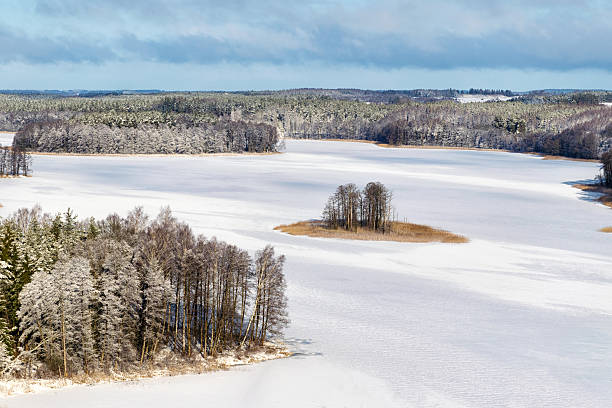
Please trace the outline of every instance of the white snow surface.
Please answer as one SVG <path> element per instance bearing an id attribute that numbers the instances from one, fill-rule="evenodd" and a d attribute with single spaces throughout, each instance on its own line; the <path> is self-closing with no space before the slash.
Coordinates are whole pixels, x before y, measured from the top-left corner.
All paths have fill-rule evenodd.
<path id="1" fill-rule="evenodd" d="M 0 215 L 5 216 L 21 207 L 38 203 L 48 212 L 64 211 L 69 206 L 81 216 L 101 217 L 115 211 L 123 214 L 139 204 L 152 216 L 165 204 L 198 232 L 223 239 L 254 251 L 271 242 L 285 256 L 291 324 L 286 333 L 287 344 L 298 354 L 294 357 L 211 374 L 152 379 L 129 383 L 71 387 L 60 390 L 10 397 L 0 401 L 0 407 L 162 407 L 197 403 L 228 407 L 612 407 L 612 235 L 596 231 L 612 223 L 612 210 L 593 202 L 594 197 L 571 187 L 571 183 L 591 179 L 598 171 L 598 163 L 546 160 L 534 156 L 508 153 L 425 149 L 387 149 L 368 144 L 287 140 L 286 154 L 267 156 L 163 157 L 99 157 L 33 156 L 33 178 L 0 180 Z M 413 222 L 440 227 L 470 237 L 469 244 L 419 244 L 336 240 L 290 236 L 271 230 L 275 225 L 319 217 L 327 196 L 341 183 L 354 182 L 361 186 L 372 180 L 381 181 L 393 190 L 397 214 Z"/>
<path id="2" fill-rule="evenodd" d="M 11 146 L 13 141 L 14 135 L 14 133 L 2 132 L 0 132 L 0 146 Z"/>
<path id="3" fill-rule="evenodd" d="M 473 103 L 480 102 L 503 101 L 507 101 L 513 98 L 504 95 L 498 94 L 485 95 L 475 94 L 473 95 L 467 94 L 456 97 L 456 100 L 461 103 Z"/>

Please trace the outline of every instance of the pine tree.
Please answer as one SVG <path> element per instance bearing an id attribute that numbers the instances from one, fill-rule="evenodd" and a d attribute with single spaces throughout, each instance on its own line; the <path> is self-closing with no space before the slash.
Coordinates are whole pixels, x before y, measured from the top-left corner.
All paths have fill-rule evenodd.
<path id="1" fill-rule="evenodd" d="M 20 267 L 20 243 L 23 238 L 21 232 L 13 220 L 7 220 L 0 226 L 0 258 L 2 273 L 2 279 L 0 283 L 2 291 L 2 296 L 0 299 L 0 313 L 6 322 L 8 331 L 13 340 L 11 344 L 16 345 L 19 339 L 18 320 L 17 314 L 19 309 L 19 295 L 27 277 L 23 276 L 23 271 Z"/>
<path id="2" fill-rule="evenodd" d="M 0 342 L 0 377 L 2 377 L 8 370 L 13 360 L 9 349 L 4 342 Z"/>

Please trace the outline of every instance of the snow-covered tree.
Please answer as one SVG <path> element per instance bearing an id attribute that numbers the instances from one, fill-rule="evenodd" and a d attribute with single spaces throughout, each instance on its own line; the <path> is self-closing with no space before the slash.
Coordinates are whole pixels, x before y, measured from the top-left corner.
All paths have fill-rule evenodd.
<path id="1" fill-rule="evenodd" d="M 12 341 L 11 337 L 8 332 L 8 328 L 4 319 L 0 318 L 0 378 L 8 370 L 13 360 L 12 345 Z"/>
<path id="2" fill-rule="evenodd" d="M 136 270 L 131 263 L 132 251 L 128 244 L 113 242 L 110 246 L 96 285 L 99 293 L 98 298 L 99 303 L 98 330 L 98 345 L 101 354 L 100 359 L 102 365 L 108 369 L 124 362 L 134 361 L 137 354 L 135 347 L 135 332 L 133 328 L 137 327 L 138 320 L 135 312 L 139 303 Z"/>
<path id="3" fill-rule="evenodd" d="M 46 353 L 44 357 L 47 361 L 60 360 L 64 375 L 90 367 L 94 357 L 90 308 L 90 304 L 94 294 L 94 288 L 88 261 L 80 257 L 59 260 L 50 273 L 43 271 L 36 271 L 30 283 L 26 285 L 20 295 L 21 305 L 19 316 L 21 321 L 22 342 L 34 347 L 42 342 Z"/>
<path id="4" fill-rule="evenodd" d="M 23 210 L 14 217 L 0 223 L 0 371 L 20 371 L 29 376 L 33 371 L 40 375 L 61 373 L 68 376 L 84 371 L 90 373 L 100 369 L 108 371 L 130 369 L 140 362 L 151 361 L 162 348 L 170 348 L 178 355 L 191 356 L 194 351 L 204 355 L 214 354 L 239 345 L 243 338 L 260 345 L 269 336 L 279 333 L 287 322 L 284 276 L 282 272 L 284 257 L 275 255 L 272 246 L 260 251 L 254 264 L 247 252 L 227 243 L 195 235 L 188 225 L 177 220 L 166 207 L 156 219 L 150 220 L 138 207 L 125 218 L 115 214 L 99 222 L 92 219 L 80 222 L 70 213 L 52 218 L 37 211 Z"/>
<path id="5" fill-rule="evenodd" d="M 139 278 L 139 292 L 140 296 L 139 319 L 140 330 L 139 331 L 140 355 L 141 363 L 150 352 L 154 354 L 158 347 L 159 341 L 163 339 L 163 333 L 167 307 L 172 300 L 173 294 L 169 279 L 166 278 L 157 260 L 154 256 L 150 255 L 145 259 L 138 272 Z"/>
<path id="6" fill-rule="evenodd" d="M 31 282 L 24 286 L 19 296 L 20 306 L 18 315 L 20 322 L 20 343 L 28 350 L 37 349 L 36 355 L 39 359 L 59 368 L 63 365 L 63 354 L 60 306 L 60 294 L 58 290 L 58 285 L 55 281 L 53 274 L 43 271 L 38 271 L 33 274 Z"/>
<path id="7" fill-rule="evenodd" d="M 76 257 L 59 266 L 64 269 L 58 272 L 65 276 L 65 296 L 64 300 L 65 314 L 66 348 L 69 352 L 69 358 L 73 367 L 87 371 L 95 366 L 95 353 L 93 341 L 92 325 L 91 304 L 95 294 L 94 284 L 88 260 L 81 257 Z"/>

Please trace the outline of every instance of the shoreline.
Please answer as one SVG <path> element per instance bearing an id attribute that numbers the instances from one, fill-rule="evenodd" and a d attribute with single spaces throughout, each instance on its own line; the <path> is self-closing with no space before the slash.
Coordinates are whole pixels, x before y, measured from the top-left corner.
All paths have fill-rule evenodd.
<path id="1" fill-rule="evenodd" d="M 143 153 L 79 153 L 57 152 L 45 152 L 27 151 L 28 154 L 32 156 L 65 156 L 88 157 L 201 157 L 224 156 L 262 156 L 282 154 L 282 152 L 242 152 L 244 153 L 232 152 L 204 153 L 188 154 L 190 153 L 149 153 L 151 154 Z"/>
<path id="2" fill-rule="evenodd" d="M 505 149 L 466 147 L 431 145 L 393 145 L 369 140 L 351 139 L 338 139 L 334 138 L 326 139 L 293 138 L 284 137 L 284 140 L 307 141 L 337 142 L 352 143 L 361 143 L 374 145 L 378 147 L 392 149 L 412 149 L 435 150 L 452 150 L 473 151 L 496 152 L 531 155 L 541 158 L 543 160 L 559 160 L 583 162 L 599 163 L 599 159 L 588 159 L 551 155 L 534 152 L 518 152 Z M 59 152 L 49 152 L 27 151 L 32 156 L 46 156 L 105 157 L 203 157 L 226 156 L 262 156 L 282 154 L 285 153 L 281 151 L 273 152 L 227 152 L 205 153 L 196 153 L 192 154 L 188 153 L 81 153 Z M 0 133 L 14 133 L 12 132 L 4 132 L 0 131 Z"/>
<path id="3" fill-rule="evenodd" d="M 585 192 L 598 193 L 603 195 L 593 200 L 607 207 L 612 208 L 612 188 L 608 188 L 601 185 L 595 184 L 584 184 L 578 183 L 571 186 Z"/>
<path id="4" fill-rule="evenodd" d="M 164 377 L 171 377 L 185 375 L 198 375 L 231 369 L 233 367 L 249 365 L 291 357 L 294 353 L 290 351 L 284 344 L 266 343 L 264 346 L 240 356 L 238 350 L 229 351 L 213 357 L 200 358 L 193 361 L 180 361 L 175 364 L 168 364 L 164 367 L 142 367 L 141 369 L 129 372 L 82 374 L 69 378 L 16 379 L 10 379 L 0 378 L 0 398 L 9 398 L 15 396 L 27 394 L 34 394 L 76 386 L 88 386 L 111 383 L 117 383 Z"/>
<path id="5" fill-rule="evenodd" d="M 466 147 L 431 145 L 393 145 L 370 140 L 350 139 L 339 139 L 335 138 L 325 139 L 289 138 L 285 138 L 285 140 L 303 140 L 322 141 L 371 144 L 383 148 L 411 149 L 438 150 L 455 150 L 500 152 L 531 155 L 539 157 L 545 160 L 563 160 L 585 162 L 594 162 L 599 163 L 599 159 L 586 159 L 561 156 L 549 155 L 543 153 L 531 152 L 518 152 L 505 149 Z"/>

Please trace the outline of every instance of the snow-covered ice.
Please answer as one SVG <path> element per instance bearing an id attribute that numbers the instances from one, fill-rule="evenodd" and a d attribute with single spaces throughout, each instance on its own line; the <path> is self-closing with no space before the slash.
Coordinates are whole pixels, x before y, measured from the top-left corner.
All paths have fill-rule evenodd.
<path id="1" fill-rule="evenodd" d="M 612 407 L 612 235 L 596 231 L 612 223 L 612 211 L 589 200 L 593 198 L 571 187 L 571 183 L 592 178 L 597 172 L 597 163 L 543 160 L 535 156 L 496 152 L 419 149 L 384 149 L 369 144 L 288 140 L 286 154 L 265 156 L 165 157 L 80 157 L 34 156 L 34 178 L 0 180 L 0 216 L 39 202 L 49 213 L 72 207 L 80 216 L 104 216 L 113 210 L 124 214 L 137 204 L 153 215 L 164 205 L 170 205 L 177 216 L 191 224 L 196 231 L 234 243 L 253 251 L 270 243 L 287 256 L 286 268 L 291 324 L 285 336 L 296 357 L 205 375 L 154 379 L 131 383 L 79 387 L 6 398 L 0 407 L 120 407 L 176 405 L 197 402 L 228 406 L 285 406 L 552 407 Z M 349 241 L 290 236 L 271 230 L 276 225 L 317 217 L 327 197 L 340 183 L 353 182 L 361 186 L 375 179 L 392 188 L 397 213 L 413 222 L 440 227 L 470 237 L 471 243 L 458 245 Z"/>
<path id="2" fill-rule="evenodd" d="M 489 95 L 473 94 L 465 94 L 460 96 L 455 99 L 461 103 L 472 103 L 481 102 L 502 101 L 507 101 L 513 98 L 504 95 L 496 94 Z"/>
<path id="3" fill-rule="evenodd" d="M 13 141 L 14 135 L 14 133 L 0 132 L 0 146 L 11 146 Z"/>

